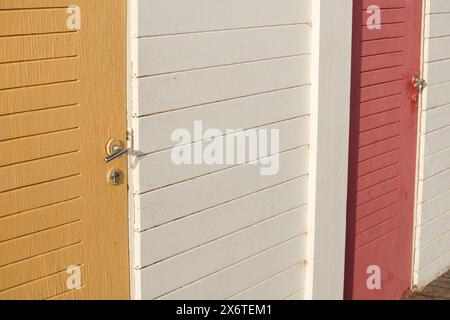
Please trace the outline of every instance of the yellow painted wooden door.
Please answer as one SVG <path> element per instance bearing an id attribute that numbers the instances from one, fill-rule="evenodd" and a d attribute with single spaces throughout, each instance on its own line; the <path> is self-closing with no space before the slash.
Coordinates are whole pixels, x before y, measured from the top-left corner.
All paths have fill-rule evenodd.
<path id="1" fill-rule="evenodd" d="M 129 299 L 129 280 L 126 157 L 122 157 L 107 164 L 104 160 L 106 143 L 113 138 L 126 142 L 126 0 L 0 0 L 0 299 Z M 110 185 L 107 175 L 113 168 L 123 171 L 119 186 Z"/>

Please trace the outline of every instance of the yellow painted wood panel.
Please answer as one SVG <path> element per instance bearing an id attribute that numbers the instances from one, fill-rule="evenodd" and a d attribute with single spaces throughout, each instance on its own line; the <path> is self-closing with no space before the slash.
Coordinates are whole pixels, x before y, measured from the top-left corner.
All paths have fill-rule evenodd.
<path id="1" fill-rule="evenodd" d="M 10 114 L 56 107 L 61 106 L 73 105 L 78 103 L 80 93 L 79 88 L 80 86 L 78 81 L 71 81 L 69 82 L 59 83 L 34 87 L 28 87 L 11 90 L 0 90 L 0 115 Z"/>
<path id="2" fill-rule="evenodd" d="M 32 257 L 76 243 L 83 241 L 83 222 L 77 222 L 75 223 L 61 226 L 53 229 L 40 232 L 27 236 L 0 243 L 0 266 L 4 266 L 13 263 Z"/>
<path id="3" fill-rule="evenodd" d="M 40 135 L 0 142 L 0 167 L 33 160 L 72 152 L 80 150 L 80 129 L 78 128 Z"/>
<path id="4" fill-rule="evenodd" d="M 67 8 L 50 8 L 27 9 L 17 10 L 10 10 L 0 11 L 0 36 L 24 35 L 61 32 L 68 32 L 67 23 L 68 15 Z"/>
<path id="5" fill-rule="evenodd" d="M 45 276 L 67 270 L 67 266 L 80 265 L 85 260 L 83 247 L 83 243 L 78 243 L 39 256 L 30 258 L 17 263 L 5 266 L 0 269 L 0 291 L 15 287 L 28 282 L 45 277 Z"/>
<path id="6" fill-rule="evenodd" d="M 14 62 L 65 57 L 76 56 L 79 51 L 79 33 L 75 33 L 46 34 L 31 36 L 21 36 L 0 38 L 0 52 L 3 52 L 0 56 L 0 63 Z"/>
<path id="7" fill-rule="evenodd" d="M 0 236 L 0 242 L 16 238 L 62 225 L 82 219 L 81 208 L 81 199 L 75 199 L 41 208 L 35 209 L 0 219 L 0 230 L 4 230 Z"/>
<path id="8" fill-rule="evenodd" d="M 2 217 L 45 206 L 80 197 L 81 193 L 81 176 L 75 176 L 54 181 L 7 192 L 0 193 L 0 217 Z"/>
<path id="9" fill-rule="evenodd" d="M 78 57 L 66 57 L 54 59 L 2 64 L 0 66 L 0 74 L 3 74 L 0 78 L 0 89 L 5 89 L 22 87 L 75 80 L 79 79 L 79 67 L 80 62 Z"/>
<path id="10" fill-rule="evenodd" d="M 126 46 L 127 42 L 126 21 L 126 0 L 95 0 L 79 1 L 82 15 L 83 58 L 88 62 L 82 65 L 80 78 L 84 81 L 84 92 L 81 96 L 81 104 L 91 120 L 84 122 L 83 149 L 89 156 L 90 163 L 86 162 L 82 173 L 83 183 L 82 196 L 85 200 L 83 210 L 86 214 L 83 218 L 87 226 L 86 251 L 89 259 L 85 261 L 87 271 L 85 275 L 85 298 L 104 299 L 128 299 L 130 295 L 128 246 L 128 192 L 126 182 L 117 187 L 111 187 L 105 179 L 107 172 L 113 168 L 120 168 L 125 176 L 123 181 L 127 181 L 127 157 L 123 157 L 105 165 L 104 160 L 106 142 L 113 137 L 125 142 L 127 138 L 126 103 Z M 90 91 L 97 94 L 89 95 Z"/>
<path id="11" fill-rule="evenodd" d="M 130 295 L 128 245 L 128 192 L 126 183 L 111 187 L 106 178 L 111 168 L 119 168 L 125 175 L 123 181 L 127 181 L 127 158 L 123 157 L 105 165 L 105 145 L 109 139 L 116 138 L 126 142 L 126 0 L 1 0 L 0 5 L 0 146 L 0 156 L 0 299 L 128 299 Z M 77 5 L 81 8 L 82 28 L 78 31 L 69 31 L 66 26 L 68 5 Z M 82 287 L 78 290 L 71 290 L 66 286 L 67 268 L 73 265 L 82 266 Z"/>
<path id="12" fill-rule="evenodd" d="M 73 290 L 57 295 L 47 299 L 48 300 L 62 301 L 69 300 L 81 300 L 84 295 L 85 287 L 82 286 L 80 290 Z"/>
<path id="13" fill-rule="evenodd" d="M 10 115 L 0 117 L 0 126 L 2 129 L 0 132 L 0 141 L 5 140 L 29 136 L 39 134 L 53 132 L 66 129 L 71 129 L 79 127 L 80 123 L 81 111 L 79 106 L 75 105 L 76 106 L 71 106 L 37 111 Z"/>
<path id="14" fill-rule="evenodd" d="M 79 152 L 67 154 L 57 156 L 14 165 L 0 168 L 0 192 L 7 191 L 33 185 L 79 174 L 81 167 L 81 156 Z"/>
<path id="15" fill-rule="evenodd" d="M 59 8 L 67 7 L 71 5 L 78 3 L 72 0 L 2 0 L 0 3 L 0 9 L 12 9 L 35 8 L 44 8 L 61 7 Z"/>
<path id="16" fill-rule="evenodd" d="M 69 276 L 66 271 L 62 271 L 53 275 L 48 276 L 41 279 L 35 280 L 15 288 L 9 289 L 0 293 L 0 299 L 15 300 L 40 300 L 45 299 L 49 297 L 55 296 L 68 291 L 66 284 L 66 282 Z M 81 265 L 80 268 L 82 273 L 85 272 L 85 266 Z M 83 281 L 83 278 L 80 280 Z"/>

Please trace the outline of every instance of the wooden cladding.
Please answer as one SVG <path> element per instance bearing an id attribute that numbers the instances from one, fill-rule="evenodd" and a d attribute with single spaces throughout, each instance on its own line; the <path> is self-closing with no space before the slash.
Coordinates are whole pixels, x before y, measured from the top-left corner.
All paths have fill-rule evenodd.
<path id="1" fill-rule="evenodd" d="M 0 299 L 26 299 L 125 298 L 129 296 L 128 281 L 127 194 L 126 185 L 112 189 L 106 182 L 107 168 L 103 162 L 104 146 L 111 133 L 125 142 L 125 45 L 125 7 L 122 1 L 2 0 L 0 9 Z M 69 5 L 79 5 L 86 23 L 84 31 L 68 29 Z M 69 274 L 66 270 L 72 266 L 80 267 L 82 276 L 81 288 L 74 290 L 66 285 Z M 126 160 L 114 163 L 126 172 Z M 106 252 L 111 255 L 109 260 L 103 256 Z"/>
<path id="2" fill-rule="evenodd" d="M 69 32 L 66 27 L 67 13 L 66 8 L 42 8 L 7 10 L 0 8 L 0 132 L 0 256 L 0 299 L 44 299 L 68 291 L 64 286 L 67 276 L 66 270 L 69 265 L 82 264 L 83 241 L 80 190 L 81 159 L 80 148 L 80 108 L 78 95 L 80 41 L 78 32 Z"/>

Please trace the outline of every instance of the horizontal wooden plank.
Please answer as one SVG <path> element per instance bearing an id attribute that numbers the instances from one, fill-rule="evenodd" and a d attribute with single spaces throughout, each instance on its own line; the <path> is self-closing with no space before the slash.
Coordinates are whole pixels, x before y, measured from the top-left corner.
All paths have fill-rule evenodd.
<path id="1" fill-rule="evenodd" d="M 142 270 L 141 274 L 143 283 L 151 283 L 154 285 L 143 287 L 143 294 L 148 298 L 156 298 L 223 269 L 233 265 L 277 245 L 301 235 L 301 231 L 306 227 L 306 208 L 301 208 L 289 212 L 258 224 L 221 239 L 212 242 L 188 252 L 153 265 Z M 141 243 L 142 266 L 146 265 L 146 254 L 147 250 L 145 243 Z M 202 261 L 201 265 L 197 261 Z"/>
<path id="2" fill-rule="evenodd" d="M 304 289 L 290 296 L 283 300 L 301 301 L 305 300 L 306 294 L 306 290 Z"/>
<path id="3" fill-rule="evenodd" d="M 270 248 L 259 254 L 249 258 L 237 264 L 222 270 L 212 275 L 199 280 L 162 297 L 162 299 L 169 299 L 173 300 L 180 299 L 193 299 L 197 300 L 220 299 L 227 299 L 240 292 L 263 281 L 271 276 L 297 264 L 304 262 L 306 254 L 305 250 L 306 246 L 306 236 L 303 235 L 272 248 Z M 149 296 L 147 292 L 143 292 L 143 298 L 145 299 Z"/>
<path id="4" fill-rule="evenodd" d="M 148 153 L 169 148 L 175 146 L 176 142 L 171 140 L 172 133 L 177 129 L 184 128 L 191 130 L 195 121 L 202 120 L 203 130 L 216 129 L 223 131 L 227 129 L 248 129 L 309 114 L 310 110 L 310 85 L 297 88 L 287 89 L 269 93 L 204 105 L 199 107 L 185 109 L 141 118 L 135 122 L 135 126 L 137 133 L 135 138 L 136 148 L 142 153 Z M 193 143 L 198 140 L 193 137 Z"/>
<path id="5" fill-rule="evenodd" d="M 362 58 L 361 71 L 364 72 L 401 66 L 404 62 L 406 58 L 406 54 L 403 52 L 395 52 L 397 53 L 392 53 L 375 55 Z"/>
<path id="6" fill-rule="evenodd" d="M 368 232 L 385 222 L 391 220 L 397 216 L 400 209 L 399 203 L 394 203 L 394 204 L 380 210 L 368 216 L 358 220 L 357 225 L 355 229 L 355 234 L 358 235 Z"/>
<path id="7" fill-rule="evenodd" d="M 439 14 L 428 16 L 427 15 L 426 24 L 426 33 L 430 38 L 434 38 L 448 36 L 450 35 L 450 27 L 449 23 L 450 19 L 450 13 L 441 13 L 443 14 Z"/>
<path id="8" fill-rule="evenodd" d="M 141 195 L 136 197 L 137 220 L 143 221 L 143 225 L 154 227 L 188 215 L 267 188 L 274 185 L 308 174 L 309 152 L 307 148 L 300 148 L 279 155 L 279 174 L 271 176 L 262 176 L 258 165 L 249 164 L 232 168 L 165 188 Z M 230 183 L 222 183 L 226 180 Z"/>
<path id="9" fill-rule="evenodd" d="M 390 153 L 399 149 L 400 145 L 400 137 L 399 136 L 391 138 L 386 140 L 381 143 L 377 143 L 360 148 L 360 151 L 358 157 L 359 162 L 364 161 Z"/>
<path id="10" fill-rule="evenodd" d="M 77 128 L 81 122 L 81 112 L 79 104 L 74 106 L 70 106 L 50 109 L 10 115 L 0 117 L 0 126 L 2 130 L 0 134 L 0 141 L 5 140 L 19 138 L 34 135 L 47 133 L 61 130 Z"/>
<path id="11" fill-rule="evenodd" d="M 427 74 L 427 81 L 429 86 L 434 85 L 450 81 L 450 59 L 446 59 L 448 60 L 444 60 L 425 64 L 425 74 Z"/>
<path id="12" fill-rule="evenodd" d="M 360 233 L 356 235 L 355 242 L 355 247 L 358 251 L 364 247 L 369 245 L 375 242 L 382 241 L 382 239 L 396 230 L 401 226 L 401 221 L 399 215 L 393 215 L 395 216 L 375 225 L 371 228 Z"/>
<path id="13" fill-rule="evenodd" d="M 377 171 L 378 170 L 391 166 L 397 163 L 400 163 L 401 159 L 401 155 L 399 150 L 395 150 L 381 155 L 373 158 L 368 159 L 359 163 L 358 172 L 358 176 L 361 177 Z"/>
<path id="14" fill-rule="evenodd" d="M 41 8 L 17 10 L 4 10 L 0 11 L 0 36 L 23 35 L 62 32 L 68 32 L 67 21 L 69 15 L 66 8 Z"/>
<path id="15" fill-rule="evenodd" d="M 24 188 L 4 193 L 0 193 L 0 217 L 6 216 L 41 207 L 76 198 L 80 196 L 81 194 L 80 176 L 76 176 Z"/>
<path id="16" fill-rule="evenodd" d="M 310 83 L 310 56 L 294 57 L 248 63 L 238 65 L 226 66 L 158 76 L 141 78 L 137 80 L 138 89 L 138 101 L 136 114 L 141 116 L 168 111 L 225 100 L 305 85 Z M 303 70 L 298 73 L 294 70 Z"/>
<path id="17" fill-rule="evenodd" d="M 407 4 L 407 0 L 377 0 L 376 4 L 382 9 L 402 8 L 405 8 Z M 364 12 L 369 6 L 373 4 L 373 0 L 362 0 L 362 6 Z"/>
<path id="18" fill-rule="evenodd" d="M 31 257 L 44 254 L 50 251 L 65 247 L 83 241 L 83 222 L 75 222 L 77 223 L 70 224 L 30 235 L 5 242 L 0 243 L 0 266 L 4 266 L 8 264 L 15 263 Z"/>
<path id="19" fill-rule="evenodd" d="M 449 246 L 450 242 L 450 232 L 449 232 L 441 236 L 433 241 L 420 247 L 420 254 L 417 268 L 420 272 L 435 261 L 444 256 L 450 252 Z"/>
<path id="20" fill-rule="evenodd" d="M 265 281 L 230 298 L 232 300 L 256 300 L 260 301 L 267 300 L 281 300 L 294 294 L 304 289 L 305 285 L 305 266 L 297 265 Z"/>
<path id="21" fill-rule="evenodd" d="M 450 125 L 450 104 L 448 104 L 443 106 L 424 111 L 422 115 L 423 117 L 424 125 L 422 129 L 422 133 L 426 133 L 437 130 L 442 129 Z"/>
<path id="22" fill-rule="evenodd" d="M 393 137 L 400 135 L 402 132 L 403 126 L 401 122 L 397 122 L 395 123 L 389 124 L 367 131 L 359 133 L 359 147 L 364 147 L 369 145 L 373 145 L 381 142 Z"/>
<path id="23" fill-rule="evenodd" d="M 307 179 L 300 178 L 253 194 L 202 212 L 141 233 L 139 237 L 147 249 L 146 255 L 149 262 L 154 263 L 165 259 L 250 226 L 307 203 Z M 140 229 L 146 230 L 146 225 L 141 225 Z"/>
<path id="24" fill-rule="evenodd" d="M 295 25 L 291 26 L 270 27 L 254 29 L 236 30 L 160 37 L 138 38 L 137 43 L 139 54 L 139 64 L 135 66 L 134 76 L 144 76 L 225 65 L 304 54 L 309 54 L 311 50 L 311 27 L 307 25 Z"/>
<path id="25" fill-rule="evenodd" d="M 426 201 L 431 199 L 441 194 L 450 190 L 450 170 L 447 170 L 432 177 L 424 181 L 422 187 L 421 193 L 422 195 L 422 201 Z"/>
<path id="26" fill-rule="evenodd" d="M 192 0 L 188 2 L 180 0 L 139 0 L 137 9 L 138 17 L 138 37 L 148 36 L 217 30 L 282 25 L 311 22 L 311 0 L 284 0 L 282 7 L 276 0 L 248 0 L 244 2 L 237 0 L 221 0 L 217 1 L 201 0 Z"/>
<path id="27" fill-rule="evenodd" d="M 186 147 L 181 147 L 147 155 L 140 158 L 137 162 L 137 166 L 134 172 L 137 183 L 135 187 L 135 193 L 143 193 L 200 176 L 229 168 L 241 164 L 237 162 L 236 157 L 232 164 L 225 164 L 199 165 L 185 164 L 175 165 L 172 159 L 172 154 L 184 149 Z M 263 154 L 249 154 L 250 147 L 247 142 L 243 153 L 246 157 L 245 162 L 249 162 L 258 161 L 279 152 L 284 152 L 295 148 L 304 146 L 309 144 L 309 126 L 310 128 L 309 116 L 293 119 L 258 128 L 258 130 L 267 130 L 268 134 L 268 139 L 271 139 L 272 130 L 278 130 L 279 140 L 279 145 L 278 150 L 271 149 L 271 145 L 267 145 L 267 153 Z M 238 134 L 231 134 L 215 139 L 223 139 L 223 147 L 232 144 L 238 146 Z M 187 146 L 193 151 L 200 147 L 202 150 L 212 144 L 208 141 L 204 142 L 201 141 Z M 237 147 L 233 148 L 237 154 Z"/>
<path id="28" fill-rule="evenodd" d="M 395 190 L 390 192 L 380 197 L 365 203 L 358 207 L 357 215 L 356 219 L 358 220 L 366 218 L 370 216 L 378 213 L 388 207 L 398 202 L 398 199 L 400 199 L 400 189 Z"/>
<path id="29" fill-rule="evenodd" d="M 361 94 L 360 101 L 363 103 L 378 99 L 380 100 L 389 96 L 393 96 L 395 95 L 402 94 L 404 89 L 404 82 L 399 80 L 398 81 L 390 82 L 376 85 L 364 88 L 361 89 Z"/>
<path id="30" fill-rule="evenodd" d="M 426 223 L 436 218 L 450 210 L 450 190 L 439 195 L 428 201 L 424 202 L 420 205 L 418 209 L 420 213 L 421 223 Z"/>
<path id="31" fill-rule="evenodd" d="M 435 219 L 421 226 L 420 241 L 421 246 L 424 246 L 436 240 L 449 233 L 450 233 L 449 227 L 450 225 L 450 212 L 441 215 Z M 447 249 L 450 251 L 450 248 Z"/>
<path id="32" fill-rule="evenodd" d="M 428 156 L 448 148 L 450 147 L 450 125 L 441 129 L 428 133 L 423 137 L 423 141 L 425 150 L 425 156 Z"/>
<path id="33" fill-rule="evenodd" d="M 52 133 L 0 142 L 0 150 L 3 150 L 0 154 L 0 167 L 15 164 L 22 162 L 73 152 L 80 150 L 80 129 L 72 129 Z"/>
<path id="34" fill-rule="evenodd" d="M 421 175 L 421 179 L 427 179 L 439 173 L 450 169 L 450 148 L 424 158 L 423 163 L 423 171 Z"/>
<path id="35" fill-rule="evenodd" d="M 364 72 L 361 77 L 361 86 L 364 87 L 375 86 L 375 85 L 398 81 L 403 79 L 402 71 L 404 70 L 404 66 L 400 67 L 392 67 L 384 69 L 373 71 Z"/>
<path id="36" fill-rule="evenodd" d="M 431 39 L 425 40 L 425 47 L 424 58 L 425 62 L 433 62 L 441 60 L 450 59 L 450 33 L 447 37 Z"/>
<path id="37" fill-rule="evenodd" d="M 82 210 L 80 198 L 69 201 L 60 203 L 37 209 L 32 210 L 0 219 L 0 226 L 1 230 L 4 230 L 0 236 L 0 242 L 15 238 L 20 237 L 51 228 L 77 221 L 82 218 L 81 214 Z"/>
<path id="38" fill-rule="evenodd" d="M 57 156 L 14 165 L 0 168 L 0 192 L 3 192 L 40 183 L 80 174 L 81 170 L 81 155 L 78 151 L 74 153 L 66 154 Z"/>
<path id="39" fill-rule="evenodd" d="M 359 132 L 365 132 L 379 128 L 385 125 L 389 125 L 396 122 L 400 122 L 402 120 L 403 112 L 402 108 L 401 107 L 394 109 L 368 116 L 360 119 Z"/>
<path id="40" fill-rule="evenodd" d="M 423 98 L 425 102 L 424 107 L 426 109 L 428 109 L 449 104 L 450 104 L 450 82 L 446 82 L 438 85 L 426 86 L 423 93 Z"/>
<path id="41" fill-rule="evenodd" d="M 0 57 L 0 63 L 15 62 L 33 60 L 46 59 L 62 57 L 76 56 L 80 51 L 79 33 L 60 33 L 58 34 L 47 34 L 30 36 L 8 37 L 0 38 L 0 50 L 2 54 Z"/>
<path id="42" fill-rule="evenodd" d="M 73 105 L 79 103 L 79 82 L 75 81 L 70 82 L 58 83 L 34 87 L 30 87 L 7 90 L 0 90 L 0 115 L 4 115 L 29 111 L 46 109 L 61 106 Z M 54 93 L 58 91 L 58 95 Z"/>
<path id="43" fill-rule="evenodd" d="M 6 89 L 23 87 L 69 81 L 74 80 L 78 80 L 80 76 L 80 62 L 78 57 L 70 57 L 66 58 L 59 58 L 55 59 L 13 63 L 9 64 L 0 64 L 0 73 L 8 75 L 7 77 L 0 77 L 0 89 Z M 60 71 L 64 69 L 64 73 Z"/>
<path id="44" fill-rule="evenodd" d="M 429 2 L 428 1 L 426 8 L 426 13 L 450 13 L 450 3 L 446 0 L 434 0 Z"/>
<path id="45" fill-rule="evenodd" d="M 450 252 L 447 252 L 424 267 L 417 274 L 417 284 L 420 288 L 428 284 L 434 280 L 448 270 L 448 266 L 450 265 Z"/>
<path id="46" fill-rule="evenodd" d="M 83 286 L 81 288 L 73 290 L 68 291 L 49 298 L 45 300 L 65 301 L 79 301 L 86 297 L 85 293 L 84 293 L 86 288 L 87 287 Z"/>
<path id="47" fill-rule="evenodd" d="M 66 292 L 70 290 L 67 286 L 67 282 L 69 275 L 65 270 L 55 274 L 22 285 L 18 287 L 10 289 L 0 293 L 0 299 L 9 300 L 41 300 L 46 299 L 59 294 Z M 86 270 L 83 265 L 80 267 L 82 275 Z M 83 277 L 80 278 L 83 284 Z"/>
<path id="48" fill-rule="evenodd" d="M 358 192 L 364 190 L 368 189 L 373 186 L 377 185 L 389 179 L 393 179 L 401 170 L 401 164 L 397 162 L 392 165 L 379 169 L 369 174 L 362 176 L 358 176 L 357 183 L 357 188 Z"/>
<path id="49" fill-rule="evenodd" d="M 3 0 L 0 4 L 0 9 L 4 10 L 7 9 L 13 9 L 40 8 L 65 7 L 76 4 L 80 1 L 77 0 Z"/>
<path id="50" fill-rule="evenodd" d="M 359 113 L 360 111 L 359 117 L 368 117 L 372 115 L 376 115 L 381 112 L 385 112 L 390 110 L 402 108 L 403 104 L 403 95 L 402 93 L 391 96 L 385 97 L 367 102 L 361 103 Z M 360 121 L 366 122 L 368 120 L 366 119 Z"/>
<path id="51" fill-rule="evenodd" d="M 365 57 L 375 55 L 399 52 L 403 51 L 406 46 L 406 42 L 405 38 L 387 39 L 374 40 L 367 42 L 362 42 L 362 56 Z"/>
<path id="52" fill-rule="evenodd" d="M 381 24 L 383 24 L 401 23 L 406 21 L 408 13 L 407 9 L 403 7 L 399 8 L 382 8 L 381 13 Z M 362 13 L 362 21 L 363 21 L 362 25 L 366 27 L 367 26 L 367 22 L 369 19 L 373 14 L 373 12 L 368 10 L 363 10 Z"/>
<path id="53" fill-rule="evenodd" d="M 400 177 L 396 176 L 397 177 L 391 178 L 391 179 L 376 185 L 372 186 L 367 189 L 359 191 L 356 196 L 357 205 L 359 206 L 376 199 L 388 193 L 401 188 L 401 181 Z"/>
<path id="54" fill-rule="evenodd" d="M 362 41 L 369 41 L 385 39 L 398 38 L 402 37 L 407 34 L 408 34 L 407 25 L 406 23 L 395 23 L 393 24 L 387 24 L 383 25 L 381 29 L 375 29 L 371 30 L 366 27 L 362 27 Z"/>
<path id="55" fill-rule="evenodd" d="M 71 246 L 42 255 L 0 268 L 0 291 L 33 281 L 58 272 L 67 270 L 68 267 L 74 265 L 80 265 L 83 260 L 83 244 L 76 244 L 78 245 Z"/>

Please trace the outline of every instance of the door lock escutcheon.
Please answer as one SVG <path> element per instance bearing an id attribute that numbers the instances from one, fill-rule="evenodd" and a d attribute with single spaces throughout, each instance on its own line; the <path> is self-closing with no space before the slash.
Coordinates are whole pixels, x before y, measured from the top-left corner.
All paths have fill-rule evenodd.
<path id="1" fill-rule="evenodd" d="M 104 160 L 107 164 L 108 163 L 128 153 L 129 152 L 129 148 L 125 147 L 123 143 L 119 140 L 115 139 L 110 139 L 112 140 L 109 140 L 106 146 L 106 150 L 107 156 Z"/>
<path id="2" fill-rule="evenodd" d="M 106 145 L 106 152 L 107 156 L 104 159 L 105 162 L 108 163 L 128 153 L 129 149 L 120 140 L 116 139 L 110 139 Z M 117 186 L 123 183 L 124 179 L 124 175 L 123 171 L 117 168 L 109 170 L 107 177 L 109 184 L 113 186 Z"/>
<path id="3" fill-rule="evenodd" d="M 124 175 L 123 172 L 119 169 L 113 169 L 109 172 L 108 177 L 108 183 L 114 186 L 120 185 L 122 183 Z"/>

